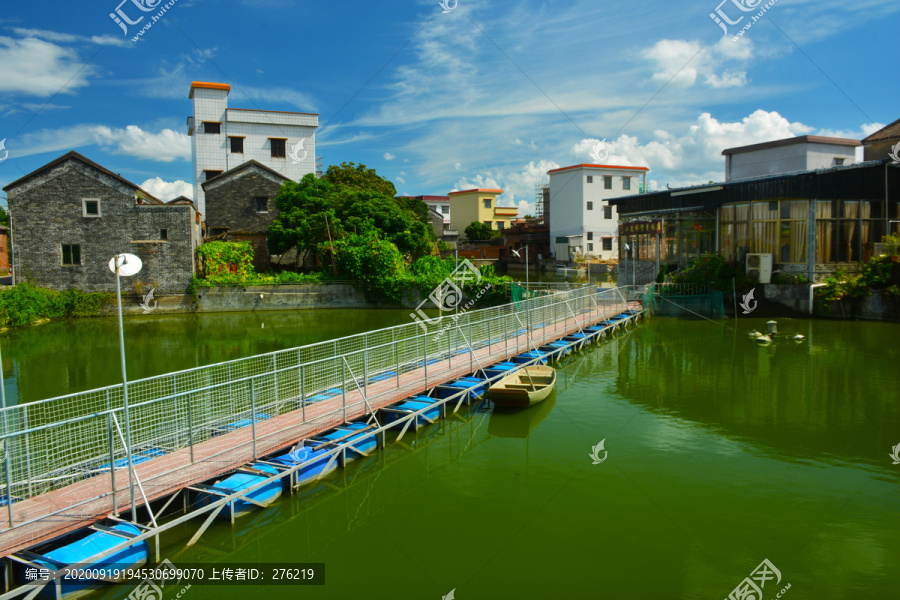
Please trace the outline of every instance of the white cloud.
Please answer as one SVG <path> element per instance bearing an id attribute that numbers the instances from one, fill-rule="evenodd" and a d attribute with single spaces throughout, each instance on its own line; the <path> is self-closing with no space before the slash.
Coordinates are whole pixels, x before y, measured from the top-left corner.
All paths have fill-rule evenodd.
<path id="1" fill-rule="evenodd" d="M 406 180 L 402 177 L 401 176 L 397 176 L 396 178 L 395 176 L 395 181 L 402 184 L 406 184 Z"/>
<path id="2" fill-rule="evenodd" d="M 180 133 L 170 129 L 164 129 L 158 133 L 147 132 L 134 125 L 129 125 L 124 129 L 112 129 L 102 126 L 95 129 L 95 137 L 100 145 L 113 147 L 116 154 L 124 154 L 144 159 L 168 162 L 179 159 L 190 160 L 191 156 L 191 149 L 189 137 L 184 133 Z"/>
<path id="3" fill-rule="evenodd" d="M 651 47 L 643 50 L 641 54 L 655 69 L 651 79 L 663 83 L 671 81 L 672 86 L 692 87 L 699 79 L 708 86 L 714 88 L 742 87 L 748 83 L 746 71 L 723 68 L 723 63 L 730 61 L 746 61 L 752 58 L 752 45 L 747 39 L 746 43 L 736 44 L 721 40 L 713 46 L 704 48 L 695 41 L 662 39 Z"/>
<path id="4" fill-rule="evenodd" d="M 831 137 L 854 139 L 860 140 L 885 127 L 885 124 L 877 123 L 862 124 L 858 129 L 852 130 L 844 130 L 820 129 L 816 131 L 816 135 Z"/>
<path id="5" fill-rule="evenodd" d="M 158 177 L 146 180 L 139 186 L 160 200 L 167 201 L 174 199 L 180 196 L 184 196 L 193 200 L 193 186 L 189 183 L 182 180 L 178 180 L 171 182 L 165 181 Z"/>
<path id="6" fill-rule="evenodd" d="M 111 35 L 95 36 L 85 36 L 70 34 L 38 29 L 18 28 L 12 30 L 18 35 L 28 38 L 37 38 L 53 42 L 69 43 L 76 42 L 86 42 L 98 45 L 107 45 L 123 47 L 132 45 L 126 39 L 118 38 Z"/>
<path id="7" fill-rule="evenodd" d="M 148 132 L 134 125 L 130 125 L 123 129 L 97 125 L 80 125 L 69 128 L 48 130 L 43 130 L 23 136 L 19 141 L 18 157 L 51 152 L 67 151 L 81 147 L 95 145 L 108 150 L 115 154 L 129 155 L 142 159 L 169 162 L 176 160 L 190 160 L 191 156 L 190 140 L 186 134 L 164 129 L 157 133 Z"/>
<path id="8" fill-rule="evenodd" d="M 674 186 L 691 185 L 711 180 L 720 182 L 724 177 L 724 159 L 721 153 L 724 149 L 809 134 L 813 129 L 798 122 L 791 122 L 775 111 L 769 112 L 759 109 L 738 122 L 721 122 L 704 112 L 686 131 L 676 134 L 661 130 L 654 131 L 652 140 L 641 143 L 637 137 L 624 135 L 605 144 L 610 154 L 605 163 L 628 166 L 647 166 L 657 173 L 661 171 L 669 176 L 668 182 Z M 570 149 L 576 161 L 590 162 L 590 153 L 598 139 L 583 139 Z"/>
<path id="9" fill-rule="evenodd" d="M 495 188 L 503 189 L 504 193 L 498 199 L 498 205 L 503 206 L 519 207 L 520 217 L 527 213 L 534 214 L 535 186 L 546 179 L 548 170 L 559 168 L 559 164 L 553 161 L 541 160 L 536 162 L 532 161 L 520 167 L 502 168 L 482 172 L 470 178 L 462 177 L 456 183 L 455 190 L 461 190 L 475 188 Z"/>
<path id="10" fill-rule="evenodd" d="M 385 160 L 386 160 L 390 161 L 395 159 L 396 157 L 395 155 L 389 152 L 385 152 L 383 156 Z"/>
<path id="11" fill-rule="evenodd" d="M 94 68 L 79 61 L 76 51 L 34 38 L 19 40 L 0 36 L 0 93 L 17 93 L 38 96 L 50 96 L 57 93 L 72 93 L 75 89 L 88 85 L 88 77 L 94 73 Z"/>

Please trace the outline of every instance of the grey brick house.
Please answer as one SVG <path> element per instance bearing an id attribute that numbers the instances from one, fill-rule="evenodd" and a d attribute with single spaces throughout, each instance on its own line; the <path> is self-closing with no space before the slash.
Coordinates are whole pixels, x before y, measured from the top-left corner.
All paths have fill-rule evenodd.
<path id="1" fill-rule="evenodd" d="M 72 151 L 2 188 L 7 192 L 12 233 L 14 283 L 30 279 L 40 286 L 60 290 L 76 288 L 90 292 L 115 290 L 115 278 L 107 266 L 111 258 L 118 253 L 133 253 L 142 259 L 143 267 L 140 273 L 125 280 L 125 287 L 139 283 L 155 287 L 159 293 L 184 293 L 195 271 L 195 250 L 200 241 L 200 216 L 191 201 L 183 198 L 167 203 L 160 201 L 136 185 L 76 152 Z"/>
<path id="2" fill-rule="evenodd" d="M 205 218 L 208 236 L 229 241 L 249 241 L 254 249 L 254 266 L 258 272 L 266 272 L 270 267 L 270 256 L 267 244 L 267 229 L 278 213 L 274 200 L 282 184 L 290 179 L 253 159 L 217 175 L 202 183 L 208 212 Z"/>

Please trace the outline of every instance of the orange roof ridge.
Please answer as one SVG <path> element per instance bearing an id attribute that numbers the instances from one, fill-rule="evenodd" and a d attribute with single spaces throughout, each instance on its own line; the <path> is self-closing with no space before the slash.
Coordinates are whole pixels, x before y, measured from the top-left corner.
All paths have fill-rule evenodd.
<path id="1" fill-rule="evenodd" d="M 548 171 L 548 174 L 559 172 L 571 169 L 582 168 L 620 169 L 646 171 L 651 170 L 647 167 L 616 165 L 605 165 L 591 163 L 587 164 L 580 164 L 562 167 Z"/>
<path id="2" fill-rule="evenodd" d="M 472 189 L 455 191 L 449 193 L 449 195 L 461 194 L 466 193 L 491 193 L 502 194 L 504 190 L 500 189 L 476 188 Z"/>

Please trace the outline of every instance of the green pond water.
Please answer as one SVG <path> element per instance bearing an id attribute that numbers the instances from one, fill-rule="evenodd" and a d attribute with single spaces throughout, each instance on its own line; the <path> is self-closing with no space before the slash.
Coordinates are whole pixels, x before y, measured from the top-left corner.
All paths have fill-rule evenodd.
<path id="1" fill-rule="evenodd" d="M 714 322 L 656 318 L 561 362 L 556 395 L 532 410 L 509 412 L 475 407 L 397 442 L 389 435 L 387 449 L 335 473 L 320 484 L 237 521 L 214 524 L 193 548 L 183 547 L 201 521 L 165 535 L 162 556 L 178 564 L 325 563 L 325 586 L 192 586 L 180 598 L 440 599 L 452 591 L 458 600 L 510 598 L 723 599 L 766 558 L 781 572 L 781 582 L 767 581 L 762 597 L 796 599 L 899 598 L 900 590 L 900 465 L 892 465 L 891 448 L 900 443 L 899 324 L 779 319 L 779 330 L 807 336 L 801 344 L 784 339 L 764 348 L 747 338 L 747 330 L 765 328 L 764 319 Z M 138 318 L 126 322 L 130 376 L 137 378 L 408 321 L 408 311 L 360 311 L 347 310 Z M 25 401 L 117 382 L 118 372 L 115 320 L 84 320 L 7 333 L 2 339 L 7 391 Z M 123 585 L 95 594 L 95 598 L 126 598 L 133 588 Z M 601 439 L 605 445 L 597 465 L 589 455 Z M 175 598 L 182 588 L 167 586 L 163 598 Z"/>

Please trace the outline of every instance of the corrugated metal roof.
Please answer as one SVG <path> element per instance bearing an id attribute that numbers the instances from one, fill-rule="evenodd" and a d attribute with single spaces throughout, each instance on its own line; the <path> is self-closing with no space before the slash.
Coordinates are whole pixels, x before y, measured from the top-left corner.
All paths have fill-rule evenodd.
<path id="1" fill-rule="evenodd" d="M 885 169 L 887 169 L 891 199 L 900 199 L 900 166 L 890 164 L 889 158 L 842 167 L 721 182 L 713 185 L 722 186 L 721 190 L 709 191 L 710 184 L 689 188 L 673 189 L 611 199 L 607 202 L 617 207 L 618 213 L 622 215 L 641 212 L 683 210 L 715 207 L 725 203 L 772 200 L 790 198 L 831 200 L 836 199 L 861 199 L 880 200 L 885 198 Z M 679 194 L 673 197 L 673 192 Z"/>

